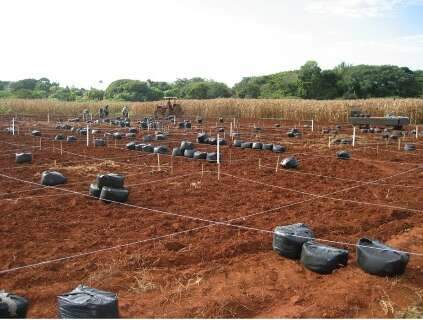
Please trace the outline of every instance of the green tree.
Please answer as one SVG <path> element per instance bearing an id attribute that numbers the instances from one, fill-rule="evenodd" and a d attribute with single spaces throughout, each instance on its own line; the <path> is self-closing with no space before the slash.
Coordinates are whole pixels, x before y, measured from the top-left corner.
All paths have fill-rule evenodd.
<path id="1" fill-rule="evenodd" d="M 121 79 L 113 82 L 108 86 L 105 92 L 105 97 L 109 99 L 113 99 L 131 101 L 150 101 L 159 99 L 163 96 L 163 92 L 156 88 L 151 88 L 147 82 L 137 80 Z"/>
<path id="2" fill-rule="evenodd" d="M 85 98 L 88 100 L 103 100 L 104 96 L 104 91 L 102 90 L 97 89 L 93 88 L 89 88 L 91 89 L 85 92 Z"/>
<path id="3" fill-rule="evenodd" d="M 309 99 L 316 98 L 319 96 L 320 83 L 321 79 L 321 69 L 318 65 L 316 61 L 307 61 L 300 69 L 298 75 L 298 80 L 299 94 L 301 97 Z"/>

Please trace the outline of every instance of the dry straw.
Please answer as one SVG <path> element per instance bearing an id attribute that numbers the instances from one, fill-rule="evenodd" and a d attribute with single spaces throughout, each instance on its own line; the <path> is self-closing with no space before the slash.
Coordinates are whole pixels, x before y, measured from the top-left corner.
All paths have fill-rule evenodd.
<path id="1" fill-rule="evenodd" d="M 396 99 L 392 98 L 357 100 L 312 100 L 290 99 L 240 99 L 231 98 L 227 99 L 195 100 L 179 100 L 186 115 L 191 116 L 199 115 L 206 118 L 225 117 L 234 117 L 246 119 L 269 118 L 281 118 L 289 120 L 307 120 L 314 119 L 321 122 L 347 122 L 349 112 L 352 107 L 357 107 L 375 116 L 383 116 L 389 113 L 410 117 L 411 123 L 423 124 L 423 99 Z M 88 109 L 96 115 L 100 106 L 109 105 L 111 115 L 119 115 L 122 107 L 127 104 L 130 108 L 130 115 L 139 116 L 151 115 L 159 102 L 121 102 L 111 101 L 89 102 L 67 102 L 48 100 L 2 99 L 0 103 L 0 112 L 4 114 L 34 115 L 50 113 L 53 117 L 62 116 L 74 116 L 81 113 L 83 109 Z"/>

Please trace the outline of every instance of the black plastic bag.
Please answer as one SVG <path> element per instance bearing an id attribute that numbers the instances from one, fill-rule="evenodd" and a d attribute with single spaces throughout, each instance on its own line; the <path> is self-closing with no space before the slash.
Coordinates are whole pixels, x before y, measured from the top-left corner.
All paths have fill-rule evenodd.
<path id="1" fill-rule="evenodd" d="M 92 318 L 119 318 L 118 302 L 117 295 L 114 293 L 100 290 L 81 285 L 70 292 L 58 296 L 58 300 L 59 318 Z"/>
<path id="2" fill-rule="evenodd" d="M 61 134 L 59 134 L 55 136 L 54 140 L 58 141 L 62 141 L 66 139 L 65 135 Z"/>
<path id="3" fill-rule="evenodd" d="M 254 143 L 250 142 L 244 142 L 242 143 L 241 144 L 241 148 L 244 149 L 248 148 L 252 148 L 252 144 Z"/>
<path id="4" fill-rule="evenodd" d="M 330 274 L 333 270 L 347 265 L 348 259 L 348 251 L 346 250 L 332 247 L 317 243 L 313 241 L 309 241 L 304 243 L 302 248 L 301 255 L 301 261 L 306 268 L 312 271 L 323 274 Z"/>
<path id="5" fill-rule="evenodd" d="M 293 157 L 289 157 L 284 159 L 280 163 L 282 167 L 289 169 L 293 169 L 297 168 L 299 164 L 298 160 Z"/>
<path id="6" fill-rule="evenodd" d="M 208 138 L 207 143 L 211 145 L 217 145 L 217 139 L 213 137 L 209 137 L 211 138 Z"/>
<path id="7" fill-rule="evenodd" d="M 341 150 L 336 153 L 337 158 L 344 160 L 346 160 L 350 159 L 351 156 L 349 152 L 347 151 Z"/>
<path id="8" fill-rule="evenodd" d="M 61 173 L 56 171 L 43 171 L 41 177 L 41 184 L 44 185 L 49 186 L 53 186 L 63 184 L 67 182 L 67 178 Z"/>
<path id="9" fill-rule="evenodd" d="M 98 198 L 100 197 L 101 189 L 102 188 L 99 188 L 97 184 L 93 183 L 94 184 L 90 184 L 89 191 L 89 195 L 94 197 Z"/>
<path id="10" fill-rule="evenodd" d="M 180 147 L 183 153 L 185 150 L 189 150 L 194 149 L 194 146 L 192 142 L 188 141 L 182 141 Z"/>
<path id="11" fill-rule="evenodd" d="M 273 149 L 273 144 L 265 143 L 263 145 L 262 143 L 262 148 L 263 150 L 272 151 Z"/>
<path id="12" fill-rule="evenodd" d="M 0 319 L 13 318 L 26 318 L 27 311 L 29 302 L 26 298 L 16 295 L 9 293 L 4 292 L 0 292 Z"/>
<path id="13" fill-rule="evenodd" d="M 37 136 L 37 137 L 41 136 L 41 132 L 37 130 L 32 130 L 31 135 L 33 136 Z"/>
<path id="14" fill-rule="evenodd" d="M 188 149 L 184 151 L 184 156 L 188 158 L 193 158 L 194 154 L 197 151 L 193 149 Z"/>
<path id="15" fill-rule="evenodd" d="M 97 175 L 96 179 L 96 183 L 101 190 L 104 187 L 119 188 L 123 188 L 124 184 L 124 176 L 118 174 L 112 173 L 108 173 L 110 174 L 101 174 Z"/>
<path id="16" fill-rule="evenodd" d="M 143 138 L 143 142 L 149 142 L 154 140 L 154 137 L 151 135 L 145 135 Z"/>
<path id="17" fill-rule="evenodd" d="M 154 153 L 161 154 L 165 154 L 169 153 L 169 150 L 167 146 L 158 146 L 154 147 Z"/>
<path id="18" fill-rule="evenodd" d="M 141 144 L 143 143 L 139 144 L 136 144 L 135 146 L 135 150 L 138 151 L 143 151 L 143 147 L 147 144 Z"/>
<path id="19" fill-rule="evenodd" d="M 272 151 L 275 153 L 282 153 L 286 151 L 286 148 L 285 147 L 281 145 L 273 144 Z"/>
<path id="20" fill-rule="evenodd" d="M 102 187 L 100 195 L 100 199 L 106 202 L 108 201 L 121 202 L 127 202 L 129 193 L 127 189 L 121 188 L 114 188 L 103 186 L 105 187 Z"/>
<path id="21" fill-rule="evenodd" d="M 158 134 L 155 136 L 155 140 L 160 141 L 166 140 L 166 135 L 162 134 Z"/>
<path id="22" fill-rule="evenodd" d="M 273 242 L 273 250 L 277 251 L 280 255 L 288 258 L 295 259 L 300 259 L 303 244 L 308 241 L 314 239 L 314 234 L 310 228 L 306 225 L 302 223 L 292 224 L 293 225 L 280 226 L 276 227 L 274 231 Z"/>
<path id="23" fill-rule="evenodd" d="M 32 153 L 26 152 L 22 152 L 24 153 L 16 153 L 16 158 L 15 156 L 16 163 L 27 163 L 32 162 Z"/>
<path id="24" fill-rule="evenodd" d="M 149 144 L 146 145 L 145 144 L 142 148 L 142 151 L 150 153 L 153 153 L 154 151 L 154 146 L 153 146 Z"/>
<path id="25" fill-rule="evenodd" d="M 416 149 L 416 145 L 414 144 L 408 143 L 404 145 L 404 151 L 415 151 Z"/>
<path id="26" fill-rule="evenodd" d="M 260 142 L 253 142 L 252 146 L 252 150 L 253 149 L 261 150 L 263 148 L 263 144 Z"/>
<path id="27" fill-rule="evenodd" d="M 136 142 L 130 142 L 126 144 L 126 148 L 129 150 L 135 150 L 136 148 Z"/>
<path id="28" fill-rule="evenodd" d="M 207 161 L 210 162 L 217 162 L 217 153 L 215 152 L 209 152 L 211 153 L 207 153 L 206 158 Z M 221 159 L 221 156 L 220 157 Z"/>
<path id="29" fill-rule="evenodd" d="M 207 143 L 208 139 L 208 135 L 205 133 L 199 133 L 197 136 L 197 142 L 200 143 Z"/>
<path id="30" fill-rule="evenodd" d="M 207 157 L 207 153 L 205 152 L 199 151 L 195 151 L 193 155 L 193 158 L 196 159 L 201 160 L 205 160 Z"/>
<path id="31" fill-rule="evenodd" d="M 77 138 L 74 136 L 68 136 L 66 140 L 68 141 L 66 142 L 73 142 L 77 141 Z"/>
<path id="32" fill-rule="evenodd" d="M 404 272 L 409 260 L 409 255 L 406 253 L 395 251 L 396 250 L 378 241 L 365 238 L 361 238 L 357 243 L 357 262 L 361 269 L 368 273 L 380 276 L 393 276 L 402 274 Z"/>
<path id="33" fill-rule="evenodd" d="M 180 147 L 176 147 L 174 148 L 173 148 L 172 152 L 172 156 L 183 156 L 183 153 Z"/>
<path id="34" fill-rule="evenodd" d="M 136 138 L 136 134 L 134 133 L 126 133 L 125 137 L 126 136 L 128 138 Z"/>
<path id="35" fill-rule="evenodd" d="M 94 144 L 96 147 L 100 146 L 104 146 L 106 145 L 106 141 L 103 139 L 96 139 L 94 140 Z"/>

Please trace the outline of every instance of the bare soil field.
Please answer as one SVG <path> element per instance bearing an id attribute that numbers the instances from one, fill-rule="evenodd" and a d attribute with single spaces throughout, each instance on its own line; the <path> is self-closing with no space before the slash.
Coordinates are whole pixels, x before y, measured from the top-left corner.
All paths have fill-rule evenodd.
<path id="1" fill-rule="evenodd" d="M 109 140 L 107 147 L 86 146 L 86 137 L 55 128 L 55 123 L 28 119 L 16 123 L 20 133 L 13 135 L 3 132 L 11 123 L 3 118 L 0 136 L 0 288 L 25 296 L 30 300 L 29 317 L 57 317 L 56 296 L 82 284 L 118 293 L 121 317 L 185 318 L 193 317 L 397 317 L 410 308 L 423 302 L 423 140 L 407 135 L 400 143 L 414 142 L 418 149 L 413 152 L 404 152 L 396 140 L 387 144 L 380 135 L 358 133 L 356 146 L 328 144 L 330 136 L 321 133 L 322 128 L 335 125 L 316 123 L 312 133 L 308 122 L 269 120 L 242 120 L 237 130 L 242 140 L 278 143 L 287 147 L 286 153 L 277 154 L 270 151 L 234 148 L 229 142 L 229 120 L 216 126 L 225 128 L 225 138 L 229 145 L 221 146 L 222 160 L 219 170 L 217 163 L 127 150 L 125 146 L 129 139 Z M 300 222 L 309 225 L 319 239 L 340 242 L 332 245 L 349 249 L 349 264 L 329 275 L 321 275 L 305 269 L 300 262 L 282 257 L 272 250 L 272 230 L 277 226 Z M 394 278 L 384 278 L 364 273 L 357 264 L 354 244 L 363 236 L 381 240 L 399 249 L 413 253 L 404 275 Z M 88 188 L 98 173 L 123 173 L 130 197 L 126 204 L 106 203 L 88 196 Z M 195 142 L 196 134 L 202 130 L 216 136 L 215 119 L 188 130 L 170 126 L 168 139 L 153 143 L 176 147 L 183 139 Z M 69 178 L 66 184 L 52 188 L 39 186 L 41 171 L 56 169 Z M 301 163 L 297 170 L 276 169 L 277 160 L 293 154 Z M 15 164 L 15 152 L 32 151 L 32 164 Z M 53 141 L 57 133 L 77 135 L 78 141 L 71 143 Z M 352 127 L 343 123 L 337 137 L 351 137 Z M 296 126 L 303 132 L 301 137 L 287 138 L 287 129 Z M 128 133 L 127 129 L 101 125 L 100 137 L 105 131 Z M 352 157 L 349 161 L 335 158 L 338 150 L 350 150 Z M 194 143 L 197 150 L 216 151 L 216 146 Z M 139 141 L 152 131 L 140 130 L 135 140 Z M 30 130 L 38 128 L 43 137 L 31 137 Z M 258 133 L 253 128 L 255 121 L 263 129 Z"/>

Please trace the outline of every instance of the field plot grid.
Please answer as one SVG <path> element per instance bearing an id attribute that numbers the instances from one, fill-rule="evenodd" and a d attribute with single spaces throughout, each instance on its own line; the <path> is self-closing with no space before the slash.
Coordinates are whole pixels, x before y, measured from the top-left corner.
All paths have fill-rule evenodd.
<path id="1" fill-rule="evenodd" d="M 0 280 L 3 287 L 31 298 L 30 317 L 56 317 L 56 296 L 82 283 L 118 293 L 122 317 L 390 317 L 423 297 L 423 139 L 409 135 L 397 141 L 385 140 L 374 134 L 358 132 L 354 144 L 339 144 L 338 139 L 351 139 L 353 127 L 343 122 L 336 135 L 323 133 L 323 129 L 335 125 L 303 121 L 298 123 L 278 120 L 239 121 L 237 127 L 228 121 L 219 124 L 214 119 L 188 129 L 180 129 L 171 122 L 161 129 L 167 133 L 165 141 L 152 141 L 154 145 L 178 146 L 183 139 L 194 142 L 196 150 L 214 152 L 218 146 L 195 143 L 197 133 L 203 132 L 215 137 L 220 127 L 219 137 L 228 143 L 220 146 L 221 160 L 220 164 L 183 157 L 129 150 L 126 145 L 131 141 L 142 142 L 145 136 L 154 134 L 154 130 L 138 130 L 134 137 L 115 138 L 104 133 L 121 132 L 125 135 L 129 129 L 103 124 L 90 124 L 88 137 L 56 126 L 56 119 L 42 120 L 27 115 L 24 119 L 13 119 L 13 132 L 3 130 L 12 126 L 10 118 L 3 118 L 0 145 L 0 229 L 2 249 L 0 253 Z M 271 250 L 274 227 L 300 222 L 309 225 L 320 242 L 349 250 L 349 264 L 325 276 L 308 271 L 297 261 L 284 258 Z M 364 273 L 356 263 L 355 244 L 361 236 L 378 239 L 410 254 L 410 261 L 403 276 L 393 278 L 381 278 Z M 126 203 L 105 203 L 89 195 L 88 188 L 98 174 L 111 172 L 124 175 L 130 198 Z M 287 147 L 284 153 L 234 147 L 230 132 L 236 130 L 242 140 L 278 144 Z M 40 184 L 41 172 L 55 169 L 68 177 L 65 184 L 49 188 Z M 297 169 L 284 169 L 278 163 L 290 155 L 300 161 Z M 32 163 L 15 164 L 15 152 L 32 152 Z M 59 134 L 73 135 L 78 139 L 71 143 L 53 138 Z M 336 159 L 336 151 L 347 150 L 352 154 L 349 160 Z M 301 136 L 291 138 L 285 133 L 294 126 L 302 132 Z M 415 143 L 416 150 L 408 153 L 403 150 L 404 143 Z M 95 147 L 93 141 L 98 138 L 106 139 L 107 146 Z M 30 135 L 33 130 L 40 130 L 41 137 Z M 76 127 L 84 128 L 87 124 L 77 123 Z"/>

